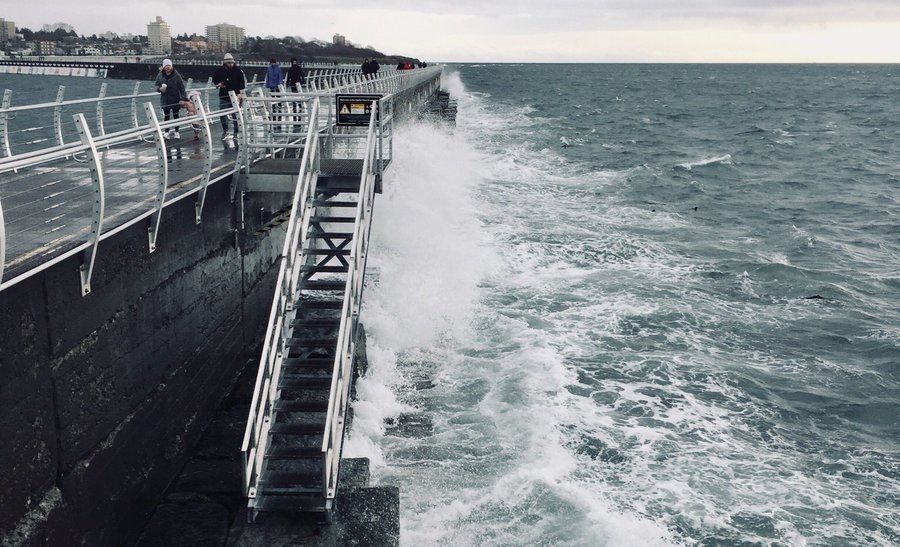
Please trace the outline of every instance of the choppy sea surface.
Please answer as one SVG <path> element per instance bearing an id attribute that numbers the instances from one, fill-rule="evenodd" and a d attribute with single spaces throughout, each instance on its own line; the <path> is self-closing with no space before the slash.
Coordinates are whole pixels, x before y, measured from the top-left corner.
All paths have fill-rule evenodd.
<path id="1" fill-rule="evenodd" d="M 370 366 L 361 380 L 345 455 L 370 457 L 374 482 L 400 486 L 403 546 L 892 546 L 900 544 L 900 89 L 900 65 L 473 65 L 449 65 L 443 84 L 460 103 L 456 129 L 420 123 L 403 126 L 394 145 L 395 158 L 376 208 L 364 311 Z"/>
<path id="2" fill-rule="evenodd" d="M 900 65 L 449 65 L 443 84 L 460 103 L 456 129 L 416 122 L 399 129 L 384 194 L 377 198 L 364 311 L 370 367 L 361 380 L 345 455 L 370 457 L 374 482 L 401 487 L 402 546 L 717 546 L 892 546 L 900 544 L 900 92 Z M 53 101 L 61 84 L 67 99 L 98 96 L 100 79 L 1 75 L 0 87 L 13 89 L 13 105 Z M 131 94 L 134 82 L 108 80 L 108 95 Z"/>

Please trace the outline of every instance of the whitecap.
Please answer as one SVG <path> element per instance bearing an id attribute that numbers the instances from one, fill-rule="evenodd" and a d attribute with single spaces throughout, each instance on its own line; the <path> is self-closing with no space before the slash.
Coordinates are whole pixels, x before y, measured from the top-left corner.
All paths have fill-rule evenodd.
<path id="1" fill-rule="evenodd" d="M 733 165 L 732 157 L 729 153 L 725 155 L 702 159 L 692 162 L 687 162 L 679 164 L 675 166 L 689 171 L 695 167 L 699 167 L 714 164 Z"/>

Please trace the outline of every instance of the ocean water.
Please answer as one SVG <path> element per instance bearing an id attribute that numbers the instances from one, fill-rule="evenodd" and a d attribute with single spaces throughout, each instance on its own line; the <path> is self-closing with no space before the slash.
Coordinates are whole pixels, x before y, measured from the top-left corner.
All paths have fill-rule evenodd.
<path id="1" fill-rule="evenodd" d="M 449 65 L 443 84 L 460 103 L 456 129 L 416 122 L 398 130 L 394 163 L 376 205 L 364 310 L 370 366 L 360 381 L 345 455 L 371 457 L 373 480 L 401 487 L 402 546 L 894 546 L 900 540 L 900 65 Z"/>
<path id="2" fill-rule="evenodd" d="M 900 66 L 604 65 L 454 65 L 446 69 L 444 85 L 460 103 L 457 128 L 418 123 L 400 127 L 384 194 L 377 198 L 364 310 L 370 367 L 360 382 L 345 455 L 370 457 L 374 482 L 401 487 L 401 544 L 410 547 L 449 546 L 895 546 L 900 539 Z M 103 80 L 0 75 L 0 87 L 13 89 L 13 105 L 55 100 L 57 85 L 66 85 L 66 99 L 95 97 Z M 11 121 L 14 130 L 51 126 L 52 119 Z M 131 94 L 133 82 L 109 80 L 109 95 Z"/>

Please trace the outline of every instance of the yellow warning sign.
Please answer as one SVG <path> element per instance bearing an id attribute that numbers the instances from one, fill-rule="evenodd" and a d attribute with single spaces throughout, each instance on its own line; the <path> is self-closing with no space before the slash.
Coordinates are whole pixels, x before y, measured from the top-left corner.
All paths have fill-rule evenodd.
<path id="1" fill-rule="evenodd" d="M 377 103 L 383 96 L 379 94 L 335 94 L 337 126 L 368 126 L 371 120 L 372 112 L 377 111 Z"/>

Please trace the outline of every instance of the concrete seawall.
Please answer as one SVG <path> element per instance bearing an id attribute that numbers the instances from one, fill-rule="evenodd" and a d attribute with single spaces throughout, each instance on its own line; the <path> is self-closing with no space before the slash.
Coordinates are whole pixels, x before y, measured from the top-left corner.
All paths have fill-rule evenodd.
<path id="1" fill-rule="evenodd" d="M 228 183 L 210 186 L 203 225 L 195 225 L 193 200 L 183 200 L 166 208 L 155 254 L 148 253 L 146 223 L 140 223 L 101 243 L 90 294 L 82 298 L 78 278 L 79 256 L 65 261 L 0 293 L 0 378 L 0 431 L 4 437 L 0 458 L 0 546 L 66 545 L 119 546 L 134 543 L 154 506 L 248 359 L 256 357 L 256 345 L 266 324 L 283 236 L 281 228 L 254 235 L 266 212 L 281 209 L 288 196 L 258 193 L 244 201 L 246 230 L 239 232 L 239 204 L 231 204 Z"/>

